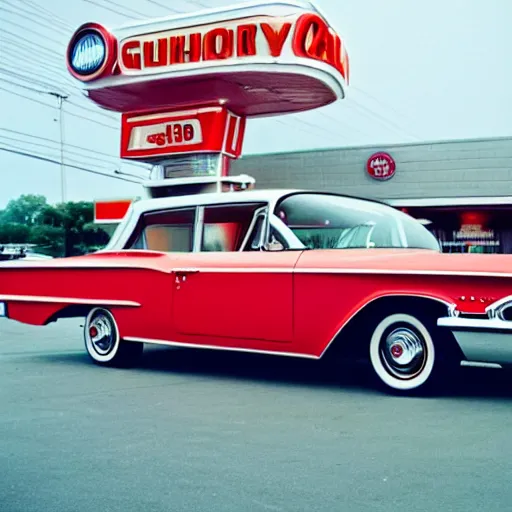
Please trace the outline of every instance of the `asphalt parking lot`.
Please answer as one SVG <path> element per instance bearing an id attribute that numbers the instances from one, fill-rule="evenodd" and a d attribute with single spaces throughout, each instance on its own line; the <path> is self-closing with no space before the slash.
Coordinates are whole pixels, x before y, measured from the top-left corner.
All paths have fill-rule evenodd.
<path id="1" fill-rule="evenodd" d="M 143 511 L 201 512 L 316 511 L 366 512 L 371 511 L 512 511 L 512 375 L 499 370 L 463 369 L 459 380 L 443 396 L 431 398 L 399 398 L 378 392 L 364 373 L 348 370 L 338 380 L 314 362 L 236 354 L 159 348 L 146 350 L 141 367 L 128 370 L 103 369 L 91 364 L 84 351 L 77 321 L 70 320 L 42 328 L 30 327 L 0 319 L 0 512 Z"/>

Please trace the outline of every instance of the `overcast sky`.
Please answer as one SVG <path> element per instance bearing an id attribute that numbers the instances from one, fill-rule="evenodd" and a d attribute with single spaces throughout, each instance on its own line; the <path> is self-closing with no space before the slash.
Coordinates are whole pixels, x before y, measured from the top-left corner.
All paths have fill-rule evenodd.
<path id="1" fill-rule="evenodd" d="M 317 3 L 346 42 L 351 61 L 351 83 L 346 99 L 317 111 L 284 117 L 288 130 L 274 118 L 249 121 L 243 153 L 277 152 L 319 148 L 512 135 L 512 118 L 510 50 L 512 46 L 512 0 L 318 0 Z M 59 159 L 59 132 L 57 99 L 31 89 L 61 92 L 71 95 L 64 103 L 64 135 L 66 146 L 65 158 L 68 163 L 110 174 L 116 169 L 141 175 L 137 167 L 119 162 L 119 122 L 116 115 L 102 111 L 82 96 L 79 85 L 68 76 L 64 60 L 65 48 L 74 29 L 86 21 L 96 21 L 112 27 L 138 18 L 168 15 L 174 10 L 190 11 L 203 8 L 199 5 L 218 6 L 233 3 L 216 0 L 186 1 L 147 0 L 1 0 L 0 5 L 0 147 L 38 154 L 45 158 Z M 57 165 L 0 150 L 0 209 L 12 198 L 24 193 L 44 193 L 52 203 L 61 200 L 60 169 Z M 66 174 L 66 195 L 68 200 L 90 200 L 101 198 L 138 196 L 139 185 L 68 168 Z"/>

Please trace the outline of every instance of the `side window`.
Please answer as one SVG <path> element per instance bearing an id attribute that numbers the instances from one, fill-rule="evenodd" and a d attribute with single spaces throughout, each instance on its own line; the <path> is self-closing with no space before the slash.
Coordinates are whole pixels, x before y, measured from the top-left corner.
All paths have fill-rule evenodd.
<path id="1" fill-rule="evenodd" d="M 205 207 L 204 212 L 204 223 L 202 240 L 201 245 L 201 251 L 206 252 L 230 252 L 240 250 L 248 235 L 254 228 L 253 220 L 258 209 L 266 205 L 253 203 L 251 204 L 229 205 L 213 206 Z"/>
<path id="2" fill-rule="evenodd" d="M 136 249 L 143 249 L 166 252 L 192 252 L 193 248 L 195 217 L 195 208 L 190 209 L 174 210 L 159 212 L 153 212 L 145 214 L 142 218 L 137 229 L 137 233 L 133 238 L 133 242 L 128 244 L 129 248 Z"/>

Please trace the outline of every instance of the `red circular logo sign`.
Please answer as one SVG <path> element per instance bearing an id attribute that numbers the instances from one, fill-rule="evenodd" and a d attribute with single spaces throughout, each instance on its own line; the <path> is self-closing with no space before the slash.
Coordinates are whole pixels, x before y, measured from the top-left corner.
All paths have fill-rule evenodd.
<path id="1" fill-rule="evenodd" d="M 369 175 L 373 178 L 377 180 L 387 180 L 393 177 L 396 171 L 396 165 L 394 159 L 388 153 L 382 152 L 373 154 L 368 160 L 367 163 L 367 171 Z"/>

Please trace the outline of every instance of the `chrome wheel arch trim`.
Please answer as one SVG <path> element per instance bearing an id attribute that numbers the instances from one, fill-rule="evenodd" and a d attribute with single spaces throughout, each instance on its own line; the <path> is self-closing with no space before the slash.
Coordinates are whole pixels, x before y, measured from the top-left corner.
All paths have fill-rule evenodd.
<path id="1" fill-rule="evenodd" d="M 417 294 L 399 293 L 394 293 L 377 296 L 368 301 L 349 316 L 337 331 L 323 350 L 319 357 L 322 358 L 333 343 L 347 325 L 360 313 L 368 306 L 376 301 L 394 298 L 416 298 L 428 300 L 439 303 L 445 306 L 450 314 L 450 312 L 455 310 L 456 305 L 438 297 Z"/>

